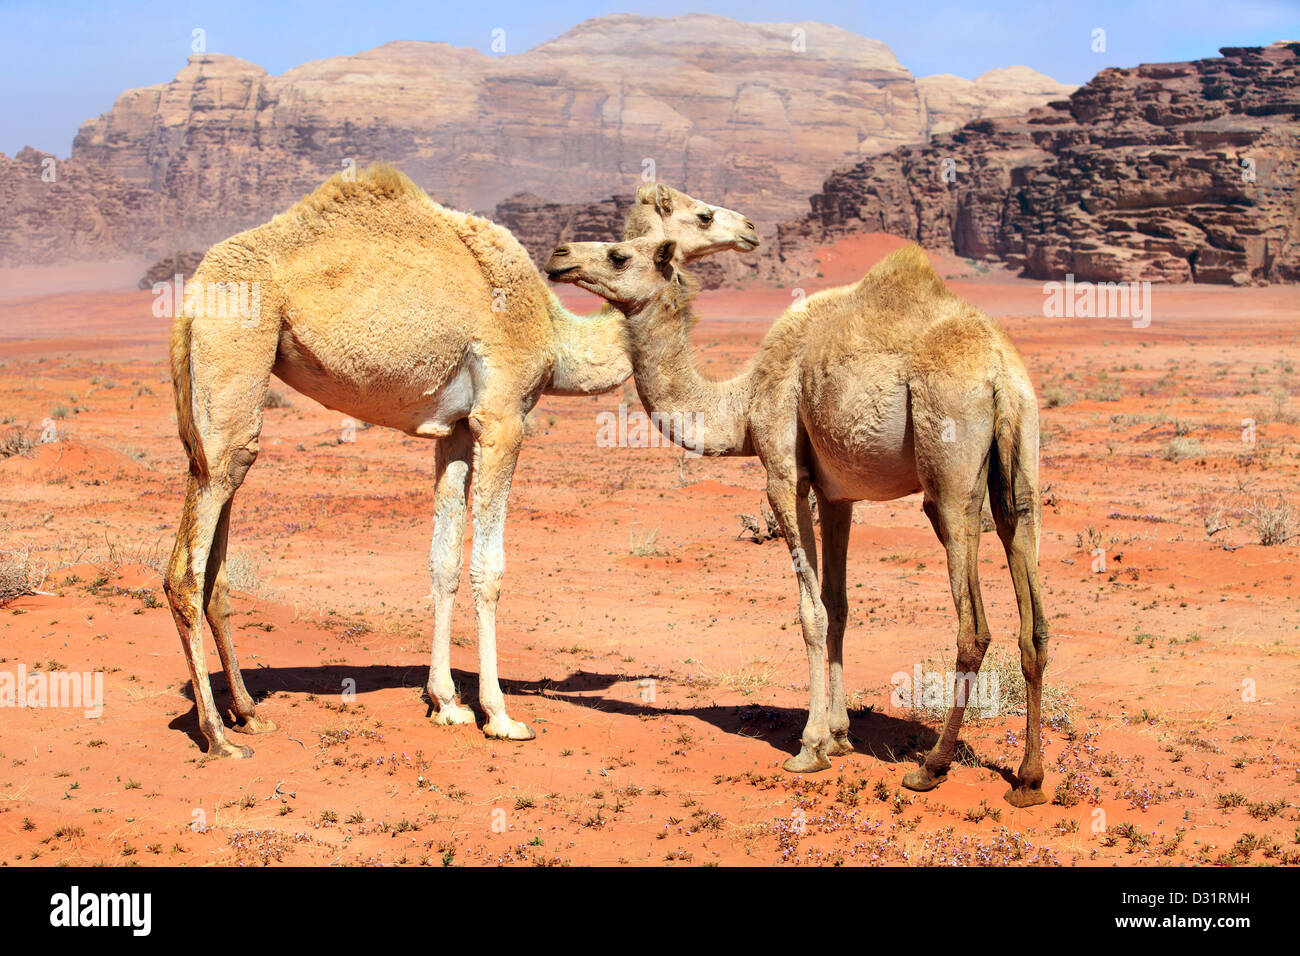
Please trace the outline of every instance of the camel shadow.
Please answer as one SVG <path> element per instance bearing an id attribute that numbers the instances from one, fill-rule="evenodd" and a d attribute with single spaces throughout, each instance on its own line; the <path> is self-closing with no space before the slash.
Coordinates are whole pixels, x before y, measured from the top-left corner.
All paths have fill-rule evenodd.
<path id="1" fill-rule="evenodd" d="M 425 690 L 428 665 L 373 665 L 361 667 L 341 665 L 302 667 L 245 667 L 241 670 L 246 689 L 257 704 L 276 693 L 328 696 L 340 695 L 346 690 L 360 697 L 369 692 L 391 689 L 419 690 L 429 718 L 434 714 L 434 704 Z M 609 675 L 578 671 L 558 681 L 546 677 L 530 681 L 500 681 L 504 693 L 520 695 L 555 692 L 559 695 L 605 689 L 623 681 L 662 680 L 659 675 Z M 188 711 L 175 717 L 168 726 L 187 735 L 202 749 L 206 749 L 207 742 L 200 729 L 192 681 L 185 681 L 180 692 L 192 704 Z M 230 689 L 223 670 L 208 673 L 218 710 L 228 730 L 233 726 L 229 711 Z M 478 694 L 477 673 L 452 668 L 452 675 L 461 698 L 469 706 L 475 706 Z"/>
<path id="2" fill-rule="evenodd" d="M 559 679 L 501 680 L 502 689 L 507 695 L 540 696 L 608 714 L 639 717 L 684 717 L 699 720 L 726 734 L 762 741 L 776 751 L 796 754 L 806 714 L 805 708 L 752 704 L 665 706 L 654 703 L 654 686 L 665 679 L 659 674 L 614 674 L 577 670 Z M 391 689 L 419 690 L 429 718 L 435 709 L 424 688 L 429 669 L 424 665 L 385 665 L 356 666 L 260 667 L 243 670 L 245 685 L 257 703 L 275 693 L 337 695 L 348 689 L 360 697 L 372 691 Z M 868 707 L 850 709 L 850 736 L 856 752 L 890 764 L 917 764 L 939 738 L 935 729 L 905 714 L 894 715 Z M 963 740 L 959 742 L 954 764 L 993 770 L 1015 787 L 1017 778 L 1010 768 L 980 758 Z M 189 711 L 172 719 L 168 728 L 186 733 L 202 750 L 208 745 L 200 730 L 195 705 Z M 475 672 L 452 669 L 461 700 L 477 710 L 478 678 Z M 227 726 L 231 726 L 228 710 L 229 689 L 222 670 L 209 674 L 214 695 Z M 623 682 L 637 684 L 640 700 L 627 700 L 604 695 L 603 691 Z M 181 691 L 193 703 L 193 686 L 187 681 Z"/>

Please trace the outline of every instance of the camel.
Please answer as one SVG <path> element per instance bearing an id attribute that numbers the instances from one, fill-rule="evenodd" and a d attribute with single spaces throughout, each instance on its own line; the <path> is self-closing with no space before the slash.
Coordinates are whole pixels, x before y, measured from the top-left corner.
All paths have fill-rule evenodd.
<path id="1" fill-rule="evenodd" d="M 1023 361 L 998 322 L 948 291 L 918 246 L 906 245 L 879 263 L 857 284 L 819 292 L 779 317 L 744 370 L 726 381 L 708 379 L 697 371 L 689 338 L 694 287 L 675 264 L 672 240 L 640 238 L 614 243 L 571 243 L 557 247 L 545 267 L 551 281 L 575 283 L 614 304 L 625 316 L 638 395 L 675 442 L 707 456 L 758 456 L 767 470 L 767 496 L 792 554 L 810 676 L 809 711 L 799 753 L 784 762 L 787 772 L 812 772 L 830 767 L 829 757 L 851 753 L 841 653 L 847 618 L 846 559 L 854 500 L 892 500 L 921 490 L 924 510 L 944 548 L 958 618 L 956 695 L 941 735 L 920 766 L 906 775 L 903 785 L 918 792 L 932 789 L 945 779 L 953 757 L 966 704 L 962 684 L 972 686 L 990 640 L 982 605 L 977 566 L 981 507 L 987 491 L 1018 599 L 1022 669 L 1028 688 L 1027 738 L 1017 783 L 1005 797 L 1017 808 L 1044 802 L 1039 708 L 1049 638 L 1036 579 L 1041 507 L 1037 476 L 1038 416 L 1036 399 Z M 809 490 L 817 494 L 823 550 L 820 588 Z"/>
<path id="2" fill-rule="evenodd" d="M 632 373 L 620 316 L 608 306 L 586 318 L 563 309 L 511 233 L 484 219 L 442 208 L 398 170 L 377 165 L 351 177 L 339 174 L 270 222 L 229 238 L 210 249 L 185 288 L 184 307 L 173 320 L 171 356 L 178 426 L 190 464 L 184 507 L 164 585 L 190 669 L 199 723 L 211 756 L 248 757 L 252 748 L 230 743 L 214 702 L 204 657 L 200 617 L 206 616 L 231 690 L 234 731 L 252 734 L 271 732 L 276 724 L 260 715 L 242 680 L 231 638 L 226 554 L 231 502 L 256 457 L 270 373 L 304 394 L 353 418 L 436 441 L 435 523 L 429 563 L 433 587 L 434 631 L 427 688 L 439 725 L 474 723 L 475 715 L 457 699 L 449 663 L 452 610 L 461 572 L 468 487 L 473 480 L 474 526 L 470 571 L 478 628 L 480 699 L 488 738 L 526 740 L 535 736 L 527 725 L 508 717 L 497 677 L 495 613 L 504 573 L 503 540 L 508 496 L 528 414 L 542 394 L 596 394 L 616 388 Z M 752 250 L 759 243 L 753 224 L 736 212 L 701 202 L 659 183 L 640 187 L 624 234 L 674 237 L 679 265 L 725 249 Z"/>

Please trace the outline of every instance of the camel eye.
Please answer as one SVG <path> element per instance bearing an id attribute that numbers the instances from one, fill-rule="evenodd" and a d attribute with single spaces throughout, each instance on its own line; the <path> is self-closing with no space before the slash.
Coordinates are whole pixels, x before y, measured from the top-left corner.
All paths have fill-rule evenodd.
<path id="1" fill-rule="evenodd" d="M 714 217 L 713 211 L 709 210 L 697 214 L 697 218 L 702 226 L 707 227 L 712 224 Z"/>
<path id="2" fill-rule="evenodd" d="M 616 251 L 611 251 L 608 257 L 612 264 L 617 268 L 621 268 L 628 262 L 630 257 Z"/>

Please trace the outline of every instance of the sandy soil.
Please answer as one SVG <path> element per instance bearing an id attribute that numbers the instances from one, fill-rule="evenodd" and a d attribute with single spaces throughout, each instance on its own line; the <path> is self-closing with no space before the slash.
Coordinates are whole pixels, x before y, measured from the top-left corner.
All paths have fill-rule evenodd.
<path id="1" fill-rule="evenodd" d="M 673 448 L 597 448 L 598 412 L 640 407 L 630 386 L 602 398 L 544 399 L 533 414 L 511 504 L 507 580 L 499 611 L 501 667 L 511 713 L 538 731 L 529 744 L 488 742 L 475 727 L 433 727 L 423 695 L 431 628 L 425 555 L 431 531 L 431 445 L 372 427 L 341 443 L 341 417 L 275 383 L 292 405 L 267 410 L 261 456 L 236 500 L 232 536 L 236 636 L 247 683 L 280 731 L 252 739 L 253 759 L 221 762 L 203 757 L 187 673 L 157 573 L 171 547 L 184 474 L 164 358 L 165 322 L 151 317 L 149 292 L 71 293 L 0 301 L 0 440 L 21 432 L 35 447 L 0 460 L 0 548 L 22 550 L 47 571 L 41 592 L 0 607 L 0 672 L 103 671 L 103 716 L 72 708 L 0 709 L 0 857 L 7 865 L 74 864 L 892 863 L 1166 865 L 1300 862 L 1300 752 L 1295 741 L 1300 677 L 1300 539 L 1263 547 L 1255 524 L 1295 492 L 1300 448 L 1295 289 L 1156 288 L 1150 328 L 1119 320 L 1042 318 L 1042 285 L 954 265 L 953 288 L 1003 319 L 1028 359 L 1042 405 L 1043 581 L 1053 635 L 1046 744 L 1052 804 L 1016 811 L 1001 800 L 1022 749 L 1024 718 L 1013 713 L 966 723 L 963 759 L 940 789 L 921 796 L 900 789 L 900 779 L 935 737 L 936 712 L 894 702 L 893 674 L 951 666 L 955 625 L 942 554 L 915 498 L 857 506 L 850 557 L 851 616 L 845 658 L 857 752 L 815 777 L 780 772 L 803 726 L 807 678 L 788 558 L 780 542 L 737 541 L 741 513 L 759 515 L 764 477 L 758 462 L 686 460 Z M 705 294 L 695 340 L 714 375 L 738 367 L 793 291 L 767 288 Z M 994 643 L 990 661 L 1010 694 L 1018 676 L 1014 599 L 996 535 L 987 534 L 980 566 Z M 453 665 L 465 700 L 477 697 L 472 601 L 465 581 L 457 608 Z M 824 254 L 826 284 L 858 276 L 890 242 L 862 240 Z"/>

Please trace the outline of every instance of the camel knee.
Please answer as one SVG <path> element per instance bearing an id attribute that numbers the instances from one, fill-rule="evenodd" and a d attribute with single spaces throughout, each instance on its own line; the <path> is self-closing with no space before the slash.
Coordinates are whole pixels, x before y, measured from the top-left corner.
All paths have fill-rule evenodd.
<path id="1" fill-rule="evenodd" d="M 959 670 L 965 672 L 978 670 L 981 665 L 991 641 L 991 635 L 986 626 L 982 626 L 963 623 L 959 628 L 957 639 L 957 665 Z"/>
<path id="2" fill-rule="evenodd" d="M 982 665 L 989 642 L 987 640 L 982 643 L 973 643 L 963 647 L 959 647 L 956 661 L 958 671 L 965 673 L 977 672 Z"/>
<path id="3" fill-rule="evenodd" d="M 847 595 L 841 591 L 831 591 L 822 594 L 822 602 L 829 621 L 841 626 L 847 622 L 848 612 L 848 604 Z"/>
<path id="4" fill-rule="evenodd" d="M 470 578 L 475 597 L 479 601 L 494 604 L 499 600 L 504 574 L 504 568 L 494 564 L 486 566 L 471 565 Z"/>
<path id="5" fill-rule="evenodd" d="M 828 621 L 828 615 L 826 607 L 820 598 L 819 593 L 811 588 L 802 588 L 799 607 L 801 621 L 806 627 L 810 625 L 824 635 Z"/>
<path id="6" fill-rule="evenodd" d="M 1040 678 L 1047 666 L 1048 652 L 1047 634 L 1035 632 L 1031 637 L 1020 641 L 1022 673 L 1026 681 L 1036 680 Z"/>
<path id="7" fill-rule="evenodd" d="M 239 488 L 252 465 L 256 460 L 259 450 L 258 439 L 254 437 L 242 445 L 234 448 L 230 451 L 226 462 L 225 473 L 228 486 L 232 491 Z"/>
<path id="8" fill-rule="evenodd" d="M 428 566 L 434 594 L 444 594 L 455 593 L 458 587 L 462 569 L 462 561 L 459 550 L 443 547 L 441 542 L 435 541 L 429 557 Z"/>
<path id="9" fill-rule="evenodd" d="M 172 566 L 168 571 L 163 580 L 163 590 L 177 623 L 186 627 L 195 627 L 198 621 L 199 603 L 197 599 L 197 584 L 189 567 L 179 568 Z"/>

